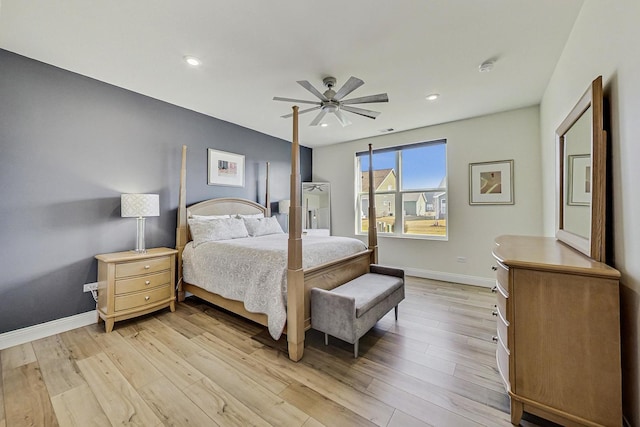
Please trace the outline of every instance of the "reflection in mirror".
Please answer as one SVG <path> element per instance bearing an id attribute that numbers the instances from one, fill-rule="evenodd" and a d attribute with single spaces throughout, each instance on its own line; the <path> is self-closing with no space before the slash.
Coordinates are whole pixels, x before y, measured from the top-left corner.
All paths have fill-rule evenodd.
<path id="1" fill-rule="evenodd" d="M 564 161 L 566 172 L 564 182 L 564 203 L 563 216 L 564 230 L 587 239 L 590 237 L 591 215 L 590 211 L 591 199 L 591 108 L 590 106 L 564 135 Z"/>
<path id="2" fill-rule="evenodd" d="M 325 182 L 306 182 L 302 184 L 302 197 L 303 229 L 308 230 L 316 230 L 322 234 L 330 235 L 330 184 Z"/>
<path id="3" fill-rule="evenodd" d="M 605 245 L 606 201 L 605 197 L 606 181 L 606 133 L 603 128 L 603 101 L 602 76 L 594 80 L 588 89 L 558 128 L 556 132 L 558 157 L 556 214 L 557 224 L 556 238 L 597 261 L 605 262 Z"/>

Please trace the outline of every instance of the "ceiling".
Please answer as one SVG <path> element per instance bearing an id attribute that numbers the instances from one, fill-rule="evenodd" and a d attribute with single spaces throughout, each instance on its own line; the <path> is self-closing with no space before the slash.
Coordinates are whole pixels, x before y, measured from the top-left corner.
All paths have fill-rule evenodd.
<path id="1" fill-rule="evenodd" d="M 352 125 L 343 128 L 332 114 L 325 117 L 328 127 L 309 127 L 316 112 L 300 115 L 300 143 L 306 146 L 315 147 L 379 135 L 383 129 L 405 130 L 538 104 L 582 5 L 582 0 L 406 0 L 384 1 L 358 0 L 325 0 L 318 2 L 291 0 L 75 0 L 53 1 L 29 0 L 0 0 L 0 48 L 283 139 L 291 140 L 291 120 L 279 117 L 290 112 L 292 104 L 271 100 L 276 96 L 311 100 L 315 98 L 295 81 L 306 80 L 323 92 L 322 78 L 336 76 L 338 89 L 351 76 L 359 77 L 366 83 L 344 99 L 386 92 L 390 103 L 355 105 L 382 112 L 375 120 L 347 113 Z M 200 58 L 203 64 L 196 69 L 183 62 L 185 54 Z M 479 65 L 490 58 L 496 61 L 492 72 L 478 72 Z M 425 100 L 426 94 L 439 93 L 441 98 L 432 102 Z"/>

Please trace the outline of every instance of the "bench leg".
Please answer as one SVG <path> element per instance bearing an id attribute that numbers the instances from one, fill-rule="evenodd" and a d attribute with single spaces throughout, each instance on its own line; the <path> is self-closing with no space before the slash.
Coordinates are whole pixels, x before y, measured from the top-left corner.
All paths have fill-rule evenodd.
<path id="1" fill-rule="evenodd" d="M 354 344 L 354 358 L 357 358 L 358 356 L 359 342 L 359 338 Z"/>
<path id="2" fill-rule="evenodd" d="M 324 334 L 324 338 L 325 346 L 329 345 L 328 344 L 328 334 L 326 333 Z"/>
<path id="3" fill-rule="evenodd" d="M 394 309 L 395 309 L 395 319 L 397 323 L 398 317 L 398 305 L 396 305 Z"/>

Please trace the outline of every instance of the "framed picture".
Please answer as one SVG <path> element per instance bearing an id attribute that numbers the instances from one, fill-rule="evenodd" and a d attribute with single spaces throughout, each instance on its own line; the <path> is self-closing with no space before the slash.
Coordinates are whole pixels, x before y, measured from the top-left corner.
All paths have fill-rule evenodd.
<path id="1" fill-rule="evenodd" d="M 469 202 L 472 205 L 485 204 L 514 204 L 513 171 L 514 160 L 503 160 L 498 161 L 469 164 Z"/>
<path id="2" fill-rule="evenodd" d="M 210 149 L 208 149 L 208 185 L 218 185 L 244 187 L 244 172 L 245 156 L 237 154 Z"/>
<path id="3" fill-rule="evenodd" d="M 568 192 L 568 199 L 567 203 L 570 205 L 589 206 L 591 201 L 591 159 L 589 154 L 581 155 L 569 155 L 568 158 Z"/>

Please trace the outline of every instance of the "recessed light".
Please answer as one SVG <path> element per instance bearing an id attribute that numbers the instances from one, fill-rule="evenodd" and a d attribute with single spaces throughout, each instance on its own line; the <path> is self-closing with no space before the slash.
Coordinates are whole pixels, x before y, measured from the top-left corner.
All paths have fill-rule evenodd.
<path id="1" fill-rule="evenodd" d="M 432 93 L 434 94 L 427 95 L 426 98 L 427 100 L 432 101 L 433 101 L 439 98 L 440 95 L 436 93 Z"/>
<path id="2" fill-rule="evenodd" d="M 319 125 L 322 127 L 326 127 L 329 125 L 327 123 L 323 123 Z"/>
<path id="3" fill-rule="evenodd" d="M 190 65 L 195 67 L 201 65 L 201 60 L 193 56 L 184 56 L 184 60 Z"/>

